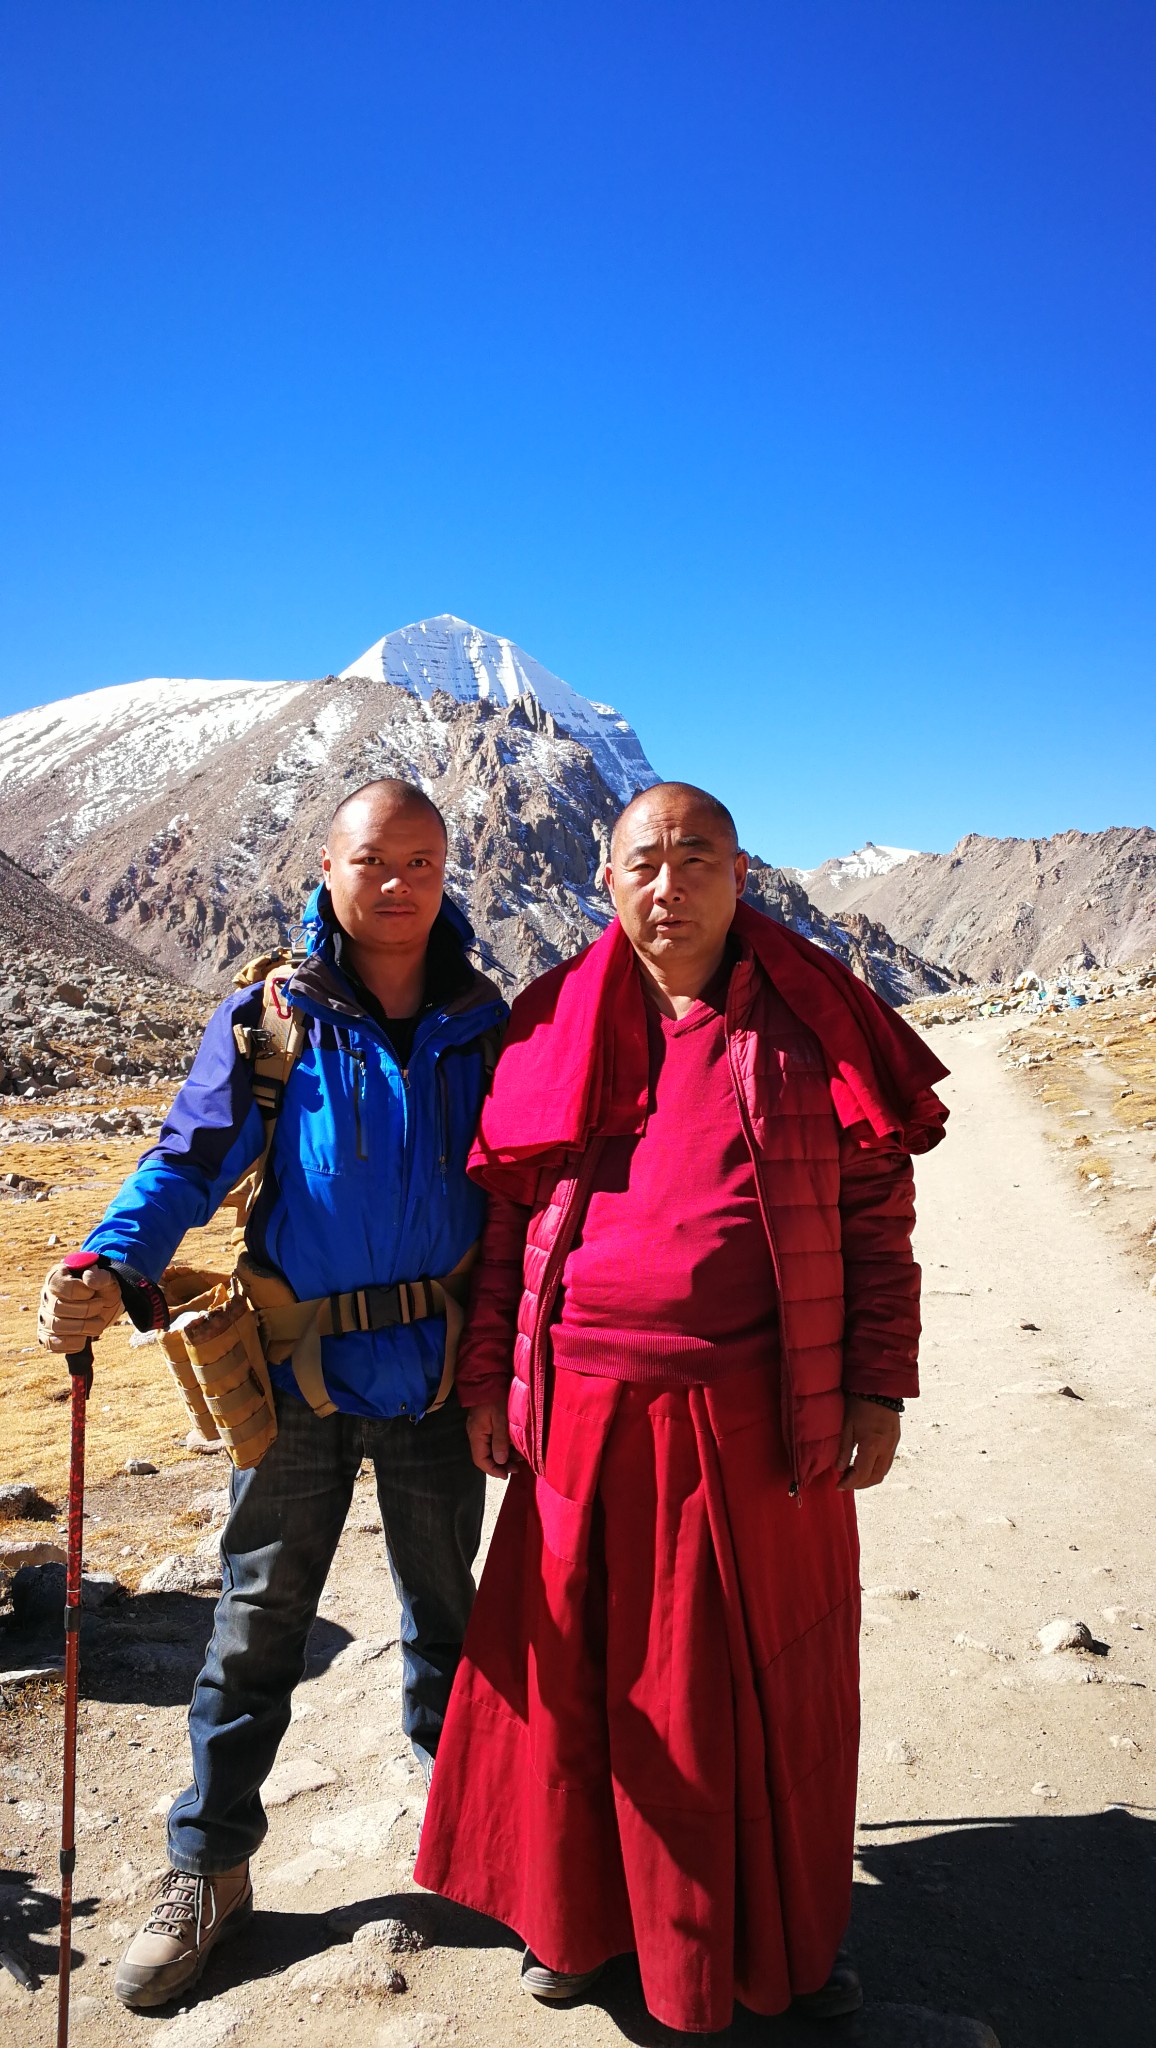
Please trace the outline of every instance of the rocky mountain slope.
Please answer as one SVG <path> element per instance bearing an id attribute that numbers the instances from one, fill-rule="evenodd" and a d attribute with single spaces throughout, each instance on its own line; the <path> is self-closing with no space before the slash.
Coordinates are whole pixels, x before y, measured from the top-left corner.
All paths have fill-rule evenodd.
<path id="1" fill-rule="evenodd" d="M 450 835 L 449 887 L 473 918 L 485 963 L 509 992 L 597 936 L 609 911 L 597 881 L 615 815 L 628 795 L 657 779 L 632 728 L 605 707 L 591 705 L 507 642 L 445 616 L 385 637 L 338 678 L 279 684 L 153 682 L 113 687 L 0 721 L 0 841 L 104 929 L 127 938 L 159 964 L 205 990 L 219 990 L 240 958 L 285 941 L 315 880 L 324 833 L 336 801 L 374 775 L 397 774 L 419 782 L 444 810 Z M 829 947 L 893 1000 L 942 991 L 954 979 L 903 952 L 869 920 L 826 919 L 796 882 L 760 864 L 755 885 L 768 909 Z"/>
<path id="2" fill-rule="evenodd" d="M 1148 957 L 1156 946 L 1156 830 L 1121 827 L 1097 833 L 1066 832 L 1047 839 L 993 839 L 969 834 L 948 854 L 916 854 L 883 873 L 838 881 L 820 867 L 807 879 L 808 892 L 820 907 L 846 921 L 848 911 L 859 911 L 880 922 L 904 945 L 980 980 L 1007 981 L 1027 969 L 1048 975 L 1066 967 L 1116 966 Z"/>
<path id="3" fill-rule="evenodd" d="M 935 965 L 896 941 L 882 925 L 859 912 L 841 912 L 837 918 L 825 915 L 810 898 L 791 870 L 779 870 L 753 858 L 745 896 L 773 918 L 811 939 L 839 958 L 889 1002 L 898 1007 L 923 995 L 941 995 L 961 987 L 968 979 L 955 970 Z"/>
<path id="4" fill-rule="evenodd" d="M 67 1111 L 69 1132 L 90 1127 L 93 1119 L 82 1111 L 97 1098 L 82 1091 L 99 1088 L 105 1101 L 101 1130 L 121 1129 L 120 1113 L 108 1107 L 107 1094 L 124 1086 L 136 1095 L 153 1083 L 169 1086 L 188 1067 L 209 1003 L 104 926 L 98 924 L 0 853 L 0 1096 L 47 1104 L 54 1121 Z M 20 1124 L 21 1135 L 51 1136 L 52 1122 L 40 1126 Z M 149 1127 L 136 1112 L 127 1128 L 138 1131 Z M 0 1115 L 0 1135 L 11 1134 Z"/>
<path id="5" fill-rule="evenodd" d="M 18 863 L 0 851 L 0 1009 L 6 987 L 20 987 L 24 973 L 35 965 L 34 957 L 43 954 L 51 961 L 53 978 L 59 981 L 62 971 L 82 979 L 98 968 L 108 968 L 156 982 L 168 980 L 162 968 L 106 925 L 99 924 Z"/>

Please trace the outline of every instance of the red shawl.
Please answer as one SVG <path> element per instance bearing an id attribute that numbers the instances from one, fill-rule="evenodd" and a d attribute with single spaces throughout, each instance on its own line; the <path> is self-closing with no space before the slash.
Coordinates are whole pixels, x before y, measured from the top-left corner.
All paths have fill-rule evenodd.
<path id="1" fill-rule="evenodd" d="M 649 1088 L 645 998 L 630 944 L 616 918 L 603 935 L 580 955 L 541 976 L 516 999 L 490 1096 L 485 1101 L 469 1163 L 470 1176 L 492 1190 L 527 1200 L 525 1165 L 537 1169 L 551 1153 L 585 1148 L 592 1137 L 637 1133 L 644 1128 Z M 942 1139 L 948 1111 L 932 1090 L 948 1071 L 911 1027 L 832 955 L 740 901 L 732 929 L 770 978 L 781 997 L 819 1040 L 828 1066 L 834 1112 L 845 1128 L 864 1124 L 877 1139 L 895 1138 L 911 1154 L 928 1150 Z"/>

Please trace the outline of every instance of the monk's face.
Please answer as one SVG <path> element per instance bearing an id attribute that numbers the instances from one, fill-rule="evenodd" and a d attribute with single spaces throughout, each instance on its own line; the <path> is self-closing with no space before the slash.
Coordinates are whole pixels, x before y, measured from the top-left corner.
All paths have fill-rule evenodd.
<path id="1" fill-rule="evenodd" d="M 681 980 L 712 971 L 720 960 L 739 896 L 745 885 L 748 861 L 715 815 L 690 796 L 658 792 L 631 808 L 616 830 L 604 878 L 624 930 L 640 959 L 668 981 L 673 971 Z"/>
<path id="2" fill-rule="evenodd" d="M 406 953 L 424 947 L 441 906 L 446 856 L 445 836 L 435 813 L 424 805 L 377 792 L 344 811 L 331 830 L 330 841 L 322 853 L 322 869 L 340 926 L 358 946 L 378 951 Z"/>

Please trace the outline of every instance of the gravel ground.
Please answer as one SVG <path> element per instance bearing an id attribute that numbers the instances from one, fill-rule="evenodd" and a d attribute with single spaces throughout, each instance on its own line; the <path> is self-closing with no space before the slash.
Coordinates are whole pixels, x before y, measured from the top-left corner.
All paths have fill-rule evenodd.
<path id="1" fill-rule="evenodd" d="M 936 1031 L 935 1044 L 953 1069 L 950 1142 L 918 1165 L 926 1303 L 923 1400 L 909 1414 L 894 1476 L 862 1504 L 865 1722 L 853 1942 L 871 2002 L 861 2020 L 826 2028 L 822 2038 L 876 2048 L 1072 2048 L 1096 2037 L 1117 2048 L 1148 2048 L 1154 2035 L 1147 2000 L 1156 1899 L 1153 1465 L 1156 1461 L 1156 1305 L 1137 1272 L 1134 1246 L 1106 1228 L 1044 1108 L 1006 1060 L 1007 1026 L 984 1019 Z M 614 1964 L 590 2004 L 550 2011 L 516 1990 L 517 1942 L 506 1930 L 416 1893 L 410 1880 L 423 1794 L 398 1732 L 397 1620 L 368 1479 L 363 1479 L 323 1605 L 312 1660 L 271 1790 L 270 1836 L 255 1869 L 258 1914 L 244 1937 L 214 1960 L 187 2012 L 130 2016 L 111 1999 L 111 1963 L 137 1922 L 163 1853 L 163 1810 L 186 1776 L 184 1708 L 210 1617 L 212 1589 L 135 1594 L 89 1614 L 84 1647 L 74 2038 L 81 2048 L 208 2048 L 234 2038 L 249 2047 L 400 2048 L 491 2042 L 583 2048 L 676 2040 L 646 2017 L 630 1962 Z M 52 1685 L 12 1692 L 0 1725 L 6 1804 L 0 1811 L 9 1944 L 43 1981 L 33 1992 L 0 1971 L 0 2033 L 16 2048 L 51 2039 L 59 1691 Z M 211 1551 L 221 1461 L 178 1456 L 155 1476 L 97 1484 L 89 1506 L 122 1532 L 136 1515 L 135 1585 L 159 1555 Z M 725 2040 L 793 2048 L 816 2030 L 740 2017 Z M 1037 1633 L 1057 1620 L 1084 1623 L 1091 1648 L 1044 1652 Z M 27 1633 L 3 1646 L 8 1665 L 46 1643 Z"/>

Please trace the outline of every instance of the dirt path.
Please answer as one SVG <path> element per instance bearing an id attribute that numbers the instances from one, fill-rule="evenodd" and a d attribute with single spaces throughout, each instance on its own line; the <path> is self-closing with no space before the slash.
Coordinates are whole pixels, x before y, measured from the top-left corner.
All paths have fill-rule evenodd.
<path id="1" fill-rule="evenodd" d="M 1156 1307 L 1045 1132 L 1042 1110 L 998 1058 L 1002 1028 L 977 1022 L 935 1035 L 953 1071 L 951 1142 L 919 1167 L 926 1316 L 923 1399 L 910 1415 L 893 1479 L 864 1503 L 864 1729 L 859 1868 L 852 1936 L 872 2004 L 862 2021 L 825 2030 L 824 2038 L 878 2048 L 963 2048 L 998 2039 L 1003 2048 L 1067 2048 L 1094 2036 L 1124 2048 L 1150 2043 L 1151 1928 L 1156 1922 L 1155 1533 L 1151 1506 L 1156 1452 Z M 380 1553 L 371 1488 L 363 1481 L 323 1607 L 315 1655 L 271 1789 L 270 1835 L 255 1872 L 259 1912 L 250 1934 L 215 1961 L 189 2011 L 159 2020 L 127 2015 L 111 2000 L 110 1966 L 163 1859 L 163 1805 L 185 1778 L 184 1704 L 210 1600 L 170 1601 L 131 1642 L 128 1622 L 94 1640 L 82 1739 L 79 1893 L 95 1902 L 79 1928 L 74 2037 L 80 2048 L 284 2046 L 379 2048 L 491 2042 L 583 2048 L 676 2040 L 645 2017 L 631 1966 L 616 1964 L 594 2004 L 551 2013 L 518 1994 L 516 1944 L 501 1929 L 416 1894 L 410 1880 L 421 1789 L 398 1735 L 397 1613 Z M 0 1971 L 0 2033 L 17 2048 L 52 2039 L 51 1914 L 57 1702 L 22 1707 L 23 1756 L 0 1813 L 8 1871 L 23 1900 L 25 1952 L 45 1970 L 45 1988 L 30 1995 Z M 1034 1632 L 1060 1616 L 1085 1621 L 1100 1650 L 1042 1656 Z M 741 2020 L 726 2039 L 790 2048 L 815 2030 Z M 178 1500 L 221 1480 L 219 1462 L 203 1460 L 157 1479 Z M 398 1954 L 357 1926 L 385 1920 L 422 1947 Z M 373 1992 L 399 1969 L 407 1990 Z"/>

